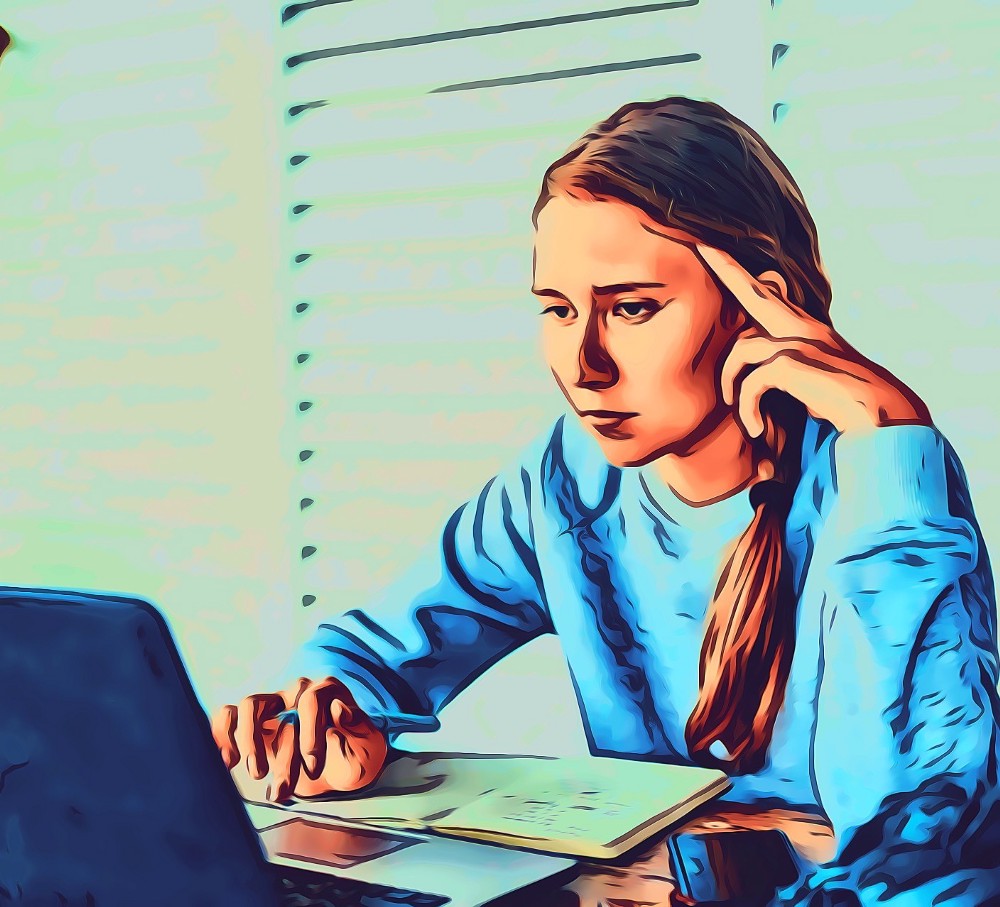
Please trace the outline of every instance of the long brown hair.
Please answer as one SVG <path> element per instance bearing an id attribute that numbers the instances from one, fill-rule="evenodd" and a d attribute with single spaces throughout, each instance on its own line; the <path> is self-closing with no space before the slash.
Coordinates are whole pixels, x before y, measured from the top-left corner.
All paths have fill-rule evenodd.
<path id="1" fill-rule="evenodd" d="M 681 229 L 705 243 L 728 252 L 753 275 L 774 269 L 786 279 L 789 300 L 817 319 L 829 324 L 830 287 L 821 263 L 815 226 L 793 177 L 757 133 L 717 104 L 674 96 L 656 102 L 628 104 L 592 128 L 546 171 L 532 220 L 537 225 L 538 214 L 550 198 L 561 195 L 625 202 L 661 225 Z M 700 659 L 698 700 L 686 724 L 686 741 L 693 760 L 737 773 L 755 772 L 763 765 L 788 678 L 793 648 L 796 598 L 784 542 L 785 523 L 799 477 L 805 410 L 790 397 L 773 391 L 764 400 L 765 433 L 757 443 L 775 463 L 774 479 L 753 485 L 750 496 L 755 514 L 723 567 L 711 605 Z M 713 745 L 718 740 L 726 750 L 722 754 Z"/>

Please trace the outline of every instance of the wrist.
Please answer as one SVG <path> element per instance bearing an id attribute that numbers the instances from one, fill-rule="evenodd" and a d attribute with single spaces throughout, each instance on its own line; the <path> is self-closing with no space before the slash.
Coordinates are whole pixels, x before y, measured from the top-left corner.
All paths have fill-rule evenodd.
<path id="1" fill-rule="evenodd" d="M 861 526 L 876 522 L 948 516 L 947 482 L 942 439 L 934 427 L 917 422 L 892 424 L 867 430 L 840 434 L 834 441 L 834 462 L 841 516 L 850 524 Z"/>
<path id="2" fill-rule="evenodd" d="M 873 392 L 863 405 L 868 424 L 864 426 L 874 429 L 898 425 L 920 425 L 933 428 L 933 423 L 927 405 L 907 387 L 882 386 L 874 388 Z"/>

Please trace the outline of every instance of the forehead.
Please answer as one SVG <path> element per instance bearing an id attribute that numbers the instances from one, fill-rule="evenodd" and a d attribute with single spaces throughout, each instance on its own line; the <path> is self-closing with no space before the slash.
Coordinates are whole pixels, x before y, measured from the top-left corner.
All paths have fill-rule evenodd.
<path id="1" fill-rule="evenodd" d="M 573 282 L 600 285 L 666 277 L 667 273 L 687 270 L 696 260 L 691 248 L 696 238 L 681 231 L 656 224 L 638 209 L 618 201 L 596 201 L 557 196 L 549 201 L 538 215 L 535 239 L 535 283 L 540 286 L 556 286 Z"/>

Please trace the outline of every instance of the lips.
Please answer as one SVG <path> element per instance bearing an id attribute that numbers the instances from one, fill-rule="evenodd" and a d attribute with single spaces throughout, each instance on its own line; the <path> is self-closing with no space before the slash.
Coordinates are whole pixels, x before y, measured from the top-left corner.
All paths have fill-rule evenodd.
<path id="1" fill-rule="evenodd" d="M 581 411 L 580 415 L 584 422 L 604 437 L 615 439 L 624 439 L 632 436 L 625 426 L 630 419 L 638 415 L 638 413 L 603 410 L 592 410 L 590 411 Z"/>
<path id="2" fill-rule="evenodd" d="M 633 412 L 622 411 L 602 410 L 597 409 L 593 410 L 587 410 L 579 411 L 579 415 L 582 417 L 607 418 L 624 418 L 633 416 L 638 414 Z"/>

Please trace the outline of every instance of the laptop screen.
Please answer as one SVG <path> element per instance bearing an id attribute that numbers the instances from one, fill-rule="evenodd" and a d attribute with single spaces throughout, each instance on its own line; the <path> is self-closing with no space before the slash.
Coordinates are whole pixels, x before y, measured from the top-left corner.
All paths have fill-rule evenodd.
<path id="1" fill-rule="evenodd" d="M 273 889 L 265 870 L 259 842 L 212 741 L 206 716 L 197 701 L 162 618 L 146 602 L 80 593 L 0 589 L 0 760 L 1 825 L 6 847 L 0 849 L 0 889 L 31 903 L 95 904 L 111 907 L 153 903 L 245 907 L 273 904 Z"/>

